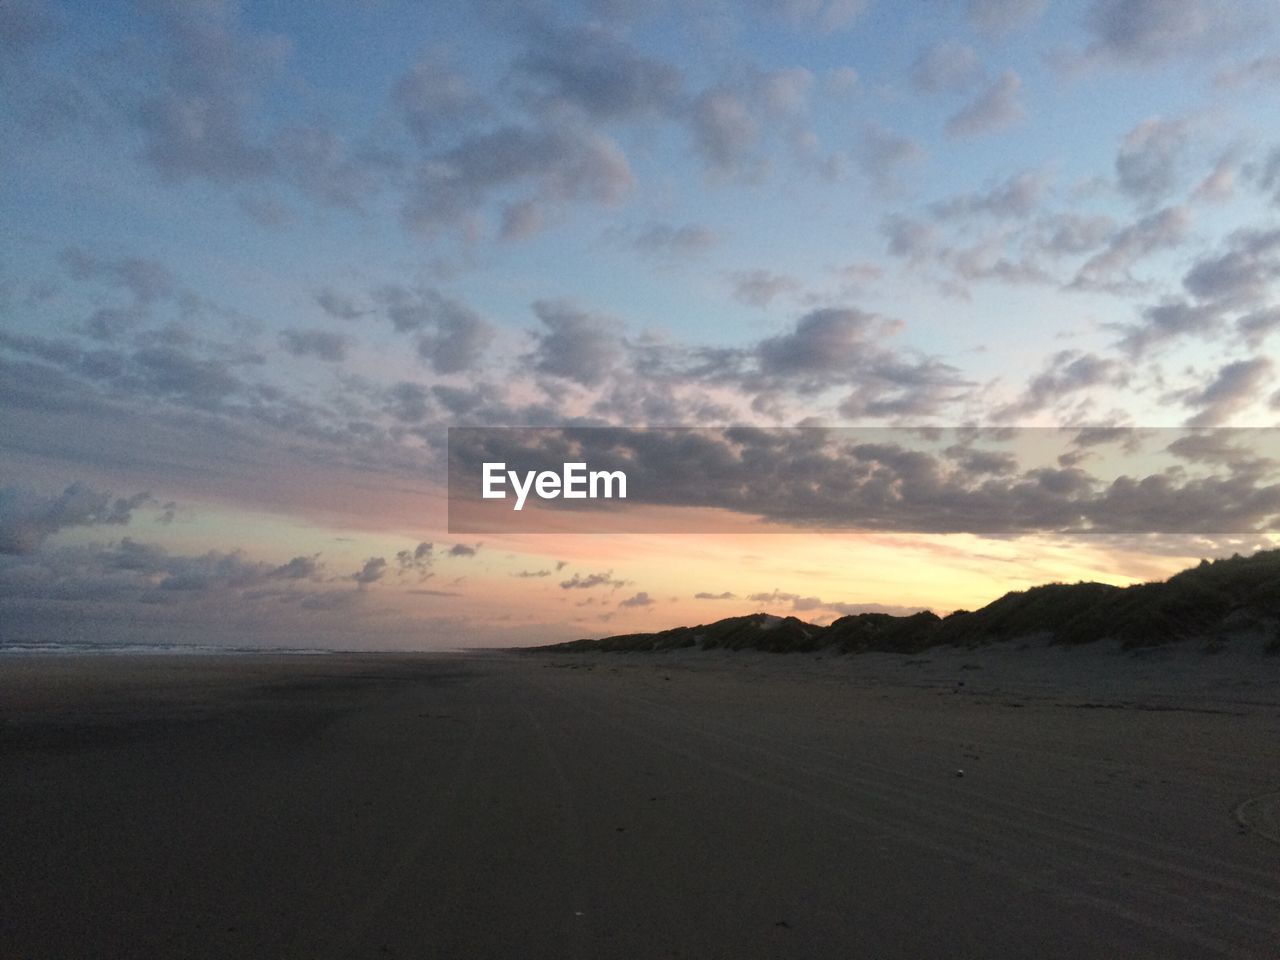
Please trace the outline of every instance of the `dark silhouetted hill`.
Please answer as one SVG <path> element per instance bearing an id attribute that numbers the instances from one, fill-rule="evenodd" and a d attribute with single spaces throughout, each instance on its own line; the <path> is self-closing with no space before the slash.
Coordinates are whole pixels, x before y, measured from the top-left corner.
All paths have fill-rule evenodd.
<path id="1" fill-rule="evenodd" d="M 1267 652 L 1280 653 L 1280 549 L 1242 557 L 1203 562 L 1164 581 L 1117 587 L 1103 583 L 1049 584 L 1010 593 L 975 611 L 957 611 L 944 618 L 927 611 L 905 616 L 871 612 L 843 617 L 825 627 L 762 613 L 730 618 L 704 625 L 594 639 L 585 639 L 531 649 L 546 652 L 608 651 L 651 651 L 684 648 L 804 652 L 826 649 L 846 653 L 873 651 L 913 653 L 938 645 L 967 646 L 1035 639 L 1061 644 L 1081 644 L 1113 639 L 1132 649 L 1196 638 L 1216 643 L 1236 634 L 1261 633 L 1269 637 Z"/>

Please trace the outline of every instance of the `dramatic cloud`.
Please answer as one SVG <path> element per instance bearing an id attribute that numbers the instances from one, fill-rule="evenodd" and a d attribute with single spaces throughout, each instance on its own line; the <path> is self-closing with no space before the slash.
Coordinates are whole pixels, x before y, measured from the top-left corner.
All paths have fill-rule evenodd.
<path id="1" fill-rule="evenodd" d="M 1233 88 L 1251 84 L 1273 84 L 1280 83 L 1280 54 L 1274 54 L 1257 57 L 1239 66 L 1222 71 L 1215 76 L 1215 86 L 1222 88 Z"/>
<path id="2" fill-rule="evenodd" d="M 950 92 L 961 92 L 971 88 L 981 78 L 983 71 L 982 63 L 974 50 L 970 47 L 952 42 L 939 42 L 921 52 L 911 67 L 911 81 L 916 90 L 927 93 Z"/>
<path id="3" fill-rule="evenodd" d="M 530 95 L 549 105 L 570 105 L 597 119 L 609 119 L 647 114 L 661 114 L 675 109 L 681 96 L 682 80 L 680 70 L 673 65 L 645 56 L 613 34 L 595 25 L 578 28 L 546 30 L 536 35 L 530 49 L 516 63 L 530 87 Z"/>
<path id="4" fill-rule="evenodd" d="M 397 331 L 417 334 L 417 351 L 436 373 L 446 374 L 467 371 L 477 366 L 494 335 L 492 326 L 470 307 L 431 288 L 408 288 L 391 285 L 375 290 L 374 296 L 380 303 Z"/>
<path id="5" fill-rule="evenodd" d="M 1088 51 L 1092 55 L 1121 62 L 1148 63 L 1182 55 L 1212 51 L 1239 34 L 1251 21 L 1254 15 L 1248 4 L 1232 0 L 1094 0 L 1086 14 L 1085 27 L 1093 39 Z"/>
<path id="6" fill-rule="evenodd" d="M 1069 395 L 1103 386 L 1116 384 L 1124 381 L 1124 368 L 1119 362 L 1096 354 L 1070 350 L 1054 354 L 1045 365 L 1044 369 L 1030 380 L 1022 397 L 1015 403 L 995 412 L 998 420 L 1010 420 L 1034 414 L 1049 407 Z"/>
<path id="7" fill-rule="evenodd" d="M 809 27 L 824 33 L 838 32 L 851 27 L 867 8 L 871 0 L 753 0 L 757 5 L 797 26 Z"/>
<path id="8" fill-rule="evenodd" d="M 59 259 L 71 277 L 76 280 L 101 279 L 113 285 L 127 288 L 140 304 L 147 304 L 174 296 L 177 290 L 176 280 L 165 265 L 155 260 L 137 257 L 104 258 L 79 247 L 68 247 L 61 252 Z"/>
<path id="9" fill-rule="evenodd" d="M 1263 397 L 1263 388 L 1272 379 L 1271 375 L 1274 364 L 1269 358 L 1259 357 L 1249 360 L 1236 361 L 1223 366 L 1203 390 L 1191 392 L 1184 397 L 1184 404 L 1201 410 L 1187 421 L 1189 427 L 1205 427 L 1221 425 L 1237 412 Z"/>
<path id="10" fill-rule="evenodd" d="M 199 177 L 224 184 L 259 179 L 275 172 L 277 162 L 268 145 L 254 136 L 248 115 L 259 85 L 278 71 L 290 49 L 285 37 L 249 34 L 240 27 L 234 5 L 217 3 L 196 7 L 183 3 L 167 2 L 152 5 L 161 33 L 160 61 L 135 115 L 144 138 L 143 156 L 159 174 L 172 181 Z"/>
<path id="11" fill-rule="evenodd" d="M 1056 436 L 1040 431 L 993 431 L 984 439 L 978 431 L 909 430 L 640 430 L 576 428 L 508 434 L 502 459 L 538 467 L 555 462 L 561 443 L 572 444 L 575 454 L 603 469 L 626 469 L 628 477 L 628 505 L 713 507 L 789 525 L 937 533 L 962 532 L 985 534 L 1086 531 L 1094 533 L 1181 532 L 1224 533 L 1271 530 L 1280 517 L 1280 475 L 1192 473 L 1142 459 L 1132 431 L 1066 431 Z M 1195 425 L 1241 408 L 1241 397 L 1263 398 L 1257 391 L 1270 370 L 1267 363 L 1250 362 L 1225 369 L 1207 389 L 1182 401 L 1213 412 Z M 617 584 L 610 572 L 562 581 L 564 590 Z M 1053 454 L 1083 450 L 1087 444 L 1093 453 L 1092 472 L 1082 469 L 1080 456 L 1059 463 Z M 491 436 L 477 456 L 499 453 Z M 602 516 L 598 530 L 612 529 L 610 516 Z M 624 525 L 626 509 L 613 518 Z"/>
<path id="12" fill-rule="evenodd" d="M 1007 70 L 970 103 L 948 120 L 946 130 L 949 136 L 961 138 L 977 137 L 1000 131 L 1021 120 L 1026 114 L 1019 97 L 1022 84 L 1020 77 L 1013 70 Z"/>
<path id="13" fill-rule="evenodd" d="M 29 554 L 38 549 L 49 536 L 65 528 L 98 525 L 120 525 L 129 523 L 135 510 L 150 501 L 150 495 L 145 493 L 126 498 L 114 498 L 80 483 L 73 483 L 56 496 L 46 497 L 29 488 L 12 486 L 0 489 L 0 554 Z"/>
<path id="14" fill-rule="evenodd" d="M 618 143 L 600 131 L 567 121 L 554 121 L 542 126 L 511 124 L 468 136 L 456 145 L 419 163 L 403 212 L 404 222 L 412 228 L 425 231 L 444 226 L 456 226 L 473 231 L 481 221 L 487 205 L 494 195 L 524 192 L 523 202 L 557 209 L 582 199 L 605 205 L 617 205 L 633 187 L 634 179 L 626 157 Z"/>
<path id="15" fill-rule="evenodd" d="M 1040 235 L 1036 242 L 1038 248 L 1045 253 L 1057 257 L 1072 256 L 1090 252 L 1096 249 L 1115 233 L 1116 224 L 1111 217 L 1104 215 L 1084 215 L 1066 212 L 1052 214 L 1042 219 L 1038 225 Z"/>
<path id="16" fill-rule="evenodd" d="M 402 550 L 397 552 L 395 557 L 398 570 L 401 575 L 411 574 L 417 574 L 420 579 L 426 579 L 430 576 L 434 560 L 434 543 L 425 541 L 420 543 L 412 550 Z"/>
<path id="17" fill-rule="evenodd" d="M 650 223 L 630 237 L 630 245 L 638 251 L 653 256 L 678 258 L 701 253 L 715 246 L 718 240 L 717 236 L 710 228 L 700 224 L 689 223 L 678 226 L 663 223 Z"/>
<path id="18" fill-rule="evenodd" d="M 760 133 L 758 122 L 753 118 L 743 97 L 731 89 L 719 88 L 705 91 L 694 101 L 689 118 L 695 144 L 711 171 L 720 174 L 733 174 L 741 172 L 751 158 Z"/>
<path id="19" fill-rule="evenodd" d="M 896 189 L 904 170 L 923 159 L 924 151 L 920 144 L 909 137 L 897 134 L 875 124 L 866 128 L 859 144 L 854 151 L 856 162 L 876 189 L 883 192 L 890 192 Z"/>
<path id="20" fill-rule="evenodd" d="M 1191 220 L 1189 211 L 1184 207 L 1168 207 L 1151 214 L 1112 235 L 1105 248 L 1082 265 L 1071 284 L 1074 289 L 1121 292 L 1133 289 L 1139 285 L 1130 271 L 1144 257 L 1154 252 L 1175 247 L 1183 242 L 1189 230 Z"/>
<path id="21" fill-rule="evenodd" d="M 966 11 L 970 23 L 978 30 L 991 34 L 1002 34 L 1027 24 L 1042 14 L 1048 5 L 1048 0 L 968 0 Z"/>
<path id="22" fill-rule="evenodd" d="M 607 587 L 611 589 L 617 589 L 628 585 L 629 581 L 614 578 L 611 570 L 603 573 L 595 573 L 585 576 L 575 573 L 569 580 L 561 581 L 559 585 L 561 589 L 569 590 L 574 589 L 592 589 L 598 587 Z"/>
<path id="23" fill-rule="evenodd" d="M 561 301 L 540 301 L 534 304 L 534 311 L 546 330 L 535 335 L 536 347 L 531 359 L 536 370 L 588 386 L 599 384 L 621 360 L 623 354 L 620 326 L 616 321 L 585 311 L 570 303 Z"/>
<path id="24" fill-rule="evenodd" d="M 469 81 L 438 51 L 423 56 L 410 71 L 398 80 L 393 92 L 393 101 L 400 110 L 408 128 L 421 146 L 432 147 L 456 134 L 485 113 L 486 105 L 482 96 L 473 89 Z"/>
<path id="25" fill-rule="evenodd" d="M 761 269 L 739 271 L 729 275 L 734 298 L 740 302 L 751 306 L 763 308 L 768 306 L 780 295 L 796 292 L 801 286 L 795 278 Z"/>
<path id="26" fill-rule="evenodd" d="M 1116 159 L 1116 174 L 1120 189 L 1136 200 L 1148 205 L 1157 203 L 1169 195 L 1176 185 L 1178 161 L 1189 139 L 1188 124 L 1182 120 L 1167 120 L 1152 118 L 1143 121 L 1126 134 Z"/>
<path id="27" fill-rule="evenodd" d="M 372 557 L 367 560 L 361 569 L 352 575 L 351 579 L 361 586 L 367 585 L 381 580 L 387 571 L 387 561 L 382 557 Z"/>
<path id="28" fill-rule="evenodd" d="M 1221 331 L 1231 316 L 1236 315 L 1236 327 L 1243 339 L 1252 344 L 1261 343 L 1277 326 L 1276 311 L 1271 305 L 1274 283 L 1280 276 L 1280 231 L 1247 229 L 1234 232 L 1227 238 L 1222 252 L 1207 254 L 1196 261 L 1183 277 L 1182 286 L 1191 299 L 1171 297 L 1143 311 L 1143 323 L 1130 326 L 1122 343 L 1131 353 L 1139 353 L 1151 346 L 1187 334 L 1208 335 Z"/>
<path id="29" fill-rule="evenodd" d="M 758 348 L 761 370 L 767 375 L 806 377 L 851 370 L 860 364 L 873 349 L 875 335 L 884 331 L 886 324 L 883 318 L 854 309 L 824 309 L 808 313 L 798 321 L 793 332 L 761 341 Z"/>
<path id="30" fill-rule="evenodd" d="M 1023 219 L 1032 214 L 1037 208 L 1048 185 L 1048 179 L 1043 173 L 1023 172 L 996 184 L 986 191 L 965 193 L 932 204 L 930 210 L 938 219 L 947 220 L 969 218 L 980 214 L 1000 219 Z"/>
<path id="31" fill-rule="evenodd" d="M 0 556 L 0 611 L 10 639 L 107 648 L 119 644 L 157 643 L 165 647 L 211 643 L 229 647 L 347 645 L 364 631 L 354 618 L 363 615 L 361 592 L 348 586 L 327 585 L 317 556 L 298 556 L 280 565 L 253 560 L 238 550 L 184 554 L 126 538 L 118 542 L 46 549 L 33 556 Z M 384 616 L 384 630 L 404 631 L 407 624 Z M 378 642 L 385 643 L 390 634 L 383 632 Z"/>
<path id="32" fill-rule="evenodd" d="M 310 329 L 308 330 L 287 330 L 282 333 L 281 342 L 288 351 L 295 356 L 301 357 L 312 356 L 325 361 L 336 362 L 344 360 L 351 341 L 344 335 L 324 330 Z"/>
<path id="33" fill-rule="evenodd" d="M 1211 300 L 1232 306 L 1263 304 L 1272 293 L 1274 282 L 1280 278 L 1280 230 L 1242 230 L 1228 237 L 1228 250 L 1219 256 L 1202 259 L 1189 270 L 1184 279 L 1184 285 L 1188 292 L 1201 300 Z"/>
<path id="34" fill-rule="evenodd" d="M 357 305 L 350 296 L 326 287 L 315 294 L 315 302 L 328 316 L 347 321 L 353 321 L 367 315 L 370 311 Z"/>

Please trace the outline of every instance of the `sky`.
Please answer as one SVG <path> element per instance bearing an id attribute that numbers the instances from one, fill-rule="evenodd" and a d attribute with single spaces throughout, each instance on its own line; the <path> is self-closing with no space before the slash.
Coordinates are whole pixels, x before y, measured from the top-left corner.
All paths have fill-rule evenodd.
<path id="1" fill-rule="evenodd" d="M 1200 559 L 1278 545 L 1279 465 L 1243 428 L 1280 427 L 1280 36 L 1272 3 L 1246 0 L 717 0 L 239 3 L 226 0 L 115 2 L 0 1 L 0 641 L 425 649 L 533 643 L 676 626 L 762 610 L 824 623 L 849 612 L 969 609 L 1036 582 L 1158 579 Z M 861 448 L 857 468 L 924 504 L 944 492 L 1105 504 L 1113 521 L 1086 534 L 1039 521 L 1016 524 L 903 523 L 837 530 L 790 510 L 802 458 L 794 447 L 770 447 L 779 486 L 730 504 L 730 532 L 520 533 L 450 534 L 445 506 L 447 427 L 1163 428 L 1165 463 L 1120 485 L 1090 473 L 1089 434 L 1051 466 L 981 463 L 964 444 L 926 464 Z M 708 506 L 687 481 L 666 499 L 695 515 Z M 1125 524 L 1113 518 L 1171 512 L 1203 522 Z"/>

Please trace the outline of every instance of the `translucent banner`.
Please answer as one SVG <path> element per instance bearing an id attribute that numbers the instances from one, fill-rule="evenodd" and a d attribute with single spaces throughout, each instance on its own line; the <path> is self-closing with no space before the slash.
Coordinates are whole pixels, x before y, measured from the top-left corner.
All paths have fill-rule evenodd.
<path id="1" fill-rule="evenodd" d="M 613 427 L 463 428 L 448 431 L 449 532 L 667 533 L 841 531 L 1004 534 L 1047 533 L 1262 533 L 1280 530 L 1280 428 L 1165 429 L 1119 428 L 619 428 Z"/>

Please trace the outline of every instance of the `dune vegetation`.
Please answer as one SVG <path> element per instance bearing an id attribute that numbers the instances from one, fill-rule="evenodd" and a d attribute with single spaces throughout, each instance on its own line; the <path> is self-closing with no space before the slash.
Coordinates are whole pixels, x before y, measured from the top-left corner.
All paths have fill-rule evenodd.
<path id="1" fill-rule="evenodd" d="M 880 613 L 863 613 L 842 617 L 825 626 L 763 613 L 727 618 L 710 624 L 574 641 L 535 648 L 544 652 L 617 651 L 654 651 L 688 648 L 790 652 L 829 651 L 843 653 L 874 651 L 913 653 L 938 645 L 975 646 L 992 643 L 1041 641 L 1073 646 L 1111 639 L 1130 649 L 1200 639 L 1213 651 L 1236 636 L 1264 636 L 1268 653 L 1280 655 L 1280 549 L 1243 557 L 1204 561 L 1165 580 L 1120 587 L 1097 582 L 1053 583 L 1008 593 L 978 610 L 954 612 L 942 618 L 928 611 L 902 616 Z"/>

